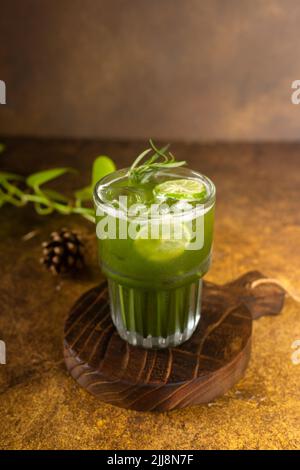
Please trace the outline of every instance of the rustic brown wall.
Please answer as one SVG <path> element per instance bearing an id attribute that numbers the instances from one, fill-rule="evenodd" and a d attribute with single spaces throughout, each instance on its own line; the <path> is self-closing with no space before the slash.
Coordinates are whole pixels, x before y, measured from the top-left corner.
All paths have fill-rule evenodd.
<path id="1" fill-rule="evenodd" d="M 162 138 L 203 140 L 218 139 L 297 139 L 300 135 L 300 107 L 290 104 L 291 82 L 300 77 L 299 34 L 300 4 L 298 0 L 34 0 L 0 0 L 0 79 L 6 80 L 8 105 L 0 105 L 0 134 L 92 136 L 127 138 L 144 138 L 150 136 Z"/>

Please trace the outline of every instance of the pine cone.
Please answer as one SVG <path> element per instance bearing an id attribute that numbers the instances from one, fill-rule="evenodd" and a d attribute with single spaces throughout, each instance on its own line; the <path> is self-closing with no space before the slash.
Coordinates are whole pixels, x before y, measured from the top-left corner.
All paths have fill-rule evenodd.
<path id="1" fill-rule="evenodd" d="M 43 250 L 43 256 L 40 261 L 54 274 L 62 273 L 82 267 L 84 263 L 84 257 L 82 251 L 83 245 L 78 234 L 63 227 L 59 232 L 52 232 L 49 241 L 42 244 Z"/>

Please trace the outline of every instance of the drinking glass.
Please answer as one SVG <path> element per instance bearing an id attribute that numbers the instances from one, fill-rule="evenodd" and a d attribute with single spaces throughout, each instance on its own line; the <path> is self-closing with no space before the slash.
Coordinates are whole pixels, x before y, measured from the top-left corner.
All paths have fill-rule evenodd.
<path id="1" fill-rule="evenodd" d="M 106 176 L 97 183 L 94 190 L 94 200 L 96 211 L 96 227 L 99 258 L 102 269 L 108 280 L 111 314 L 113 322 L 120 336 L 130 344 L 150 348 L 174 347 L 189 339 L 197 327 L 201 313 L 201 301 L 202 279 L 210 265 L 213 230 L 215 199 L 215 186 L 209 178 L 197 172 L 184 168 L 178 168 L 171 172 L 161 171 L 145 184 L 131 185 L 128 180 L 128 169 L 119 170 Z M 162 198 L 155 194 L 155 188 L 162 182 L 175 180 L 198 180 L 205 186 L 206 194 L 199 204 L 196 200 L 191 203 L 167 196 Z M 156 211 L 151 209 L 156 205 Z"/>

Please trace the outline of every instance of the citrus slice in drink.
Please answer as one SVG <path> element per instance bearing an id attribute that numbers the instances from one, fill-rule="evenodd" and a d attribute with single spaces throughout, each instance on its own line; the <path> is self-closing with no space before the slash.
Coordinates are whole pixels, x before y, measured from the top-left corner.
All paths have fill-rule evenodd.
<path id="1" fill-rule="evenodd" d="M 148 261 L 155 262 L 167 262 L 177 258 L 183 254 L 190 242 L 192 238 L 188 228 L 185 224 L 179 223 L 174 226 L 173 223 L 169 230 L 163 231 L 162 226 L 160 226 L 157 234 L 157 230 L 155 231 L 155 235 L 151 237 L 151 224 L 143 226 L 137 235 L 134 241 L 134 247 L 138 254 Z"/>
<path id="2" fill-rule="evenodd" d="M 169 180 L 155 186 L 154 190 L 154 194 L 156 197 L 177 199 L 178 200 L 194 201 L 203 199 L 207 193 L 205 185 L 200 181 L 196 179 L 176 179 L 172 180 Z"/>

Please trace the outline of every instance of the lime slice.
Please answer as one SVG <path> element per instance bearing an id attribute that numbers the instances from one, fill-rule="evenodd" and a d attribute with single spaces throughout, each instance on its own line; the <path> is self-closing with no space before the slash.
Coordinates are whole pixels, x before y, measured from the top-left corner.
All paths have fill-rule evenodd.
<path id="1" fill-rule="evenodd" d="M 202 199 L 206 196 L 206 188 L 204 184 L 198 180 L 194 179 L 177 179 L 166 181 L 158 185 L 154 189 L 154 195 L 158 197 L 173 198 L 173 199 L 191 201 Z"/>
<path id="2" fill-rule="evenodd" d="M 159 232 L 160 238 L 150 238 L 150 225 L 142 227 L 138 233 L 134 241 L 134 247 L 138 254 L 148 261 L 155 262 L 165 262 L 170 261 L 182 255 L 191 240 L 191 235 L 185 224 L 178 224 L 176 230 L 173 225 L 170 228 L 170 233 L 168 237 L 167 236 L 161 237 L 162 230 L 160 226 Z"/>

